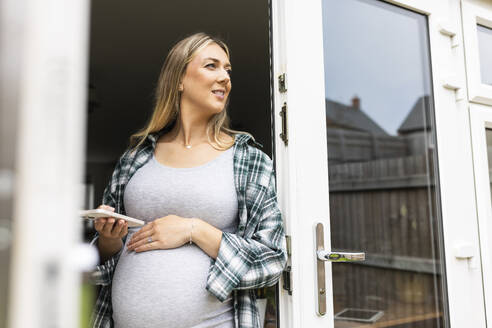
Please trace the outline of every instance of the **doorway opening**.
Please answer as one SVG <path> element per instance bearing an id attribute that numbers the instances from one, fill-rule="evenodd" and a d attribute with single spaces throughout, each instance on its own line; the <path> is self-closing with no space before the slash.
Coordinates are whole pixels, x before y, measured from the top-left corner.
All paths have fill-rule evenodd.
<path id="1" fill-rule="evenodd" d="M 103 193 L 118 159 L 128 146 L 130 135 L 144 126 L 152 113 L 154 92 L 160 71 L 168 52 L 176 42 L 193 33 L 205 32 L 223 39 L 229 47 L 231 54 L 230 60 L 234 70 L 228 111 L 231 122 L 231 128 L 250 132 L 263 147 L 264 152 L 273 158 L 272 89 L 270 23 L 270 1 L 243 2 L 216 1 L 212 4 L 196 0 L 172 2 L 154 0 L 145 2 L 108 0 L 92 2 L 90 28 L 89 79 L 85 177 L 86 194 L 84 208 L 97 208 L 101 203 Z M 276 287 L 257 291 L 259 312 L 264 314 L 264 327 L 278 327 Z M 94 231 L 89 221 L 84 231 L 86 241 L 90 241 Z"/>

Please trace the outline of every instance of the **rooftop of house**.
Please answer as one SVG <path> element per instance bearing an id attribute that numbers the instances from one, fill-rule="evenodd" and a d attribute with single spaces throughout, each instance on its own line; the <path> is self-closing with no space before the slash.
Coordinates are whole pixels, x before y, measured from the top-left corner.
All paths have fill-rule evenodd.
<path id="1" fill-rule="evenodd" d="M 430 115 L 430 99 L 429 95 L 424 95 L 417 99 L 417 100 L 405 119 L 398 129 L 398 134 L 406 134 L 418 131 L 422 131 L 427 130 L 431 128 Z"/>
<path id="2" fill-rule="evenodd" d="M 351 106 L 345 105 L 338 102 L 327 99 L 325 99 L 327 124 L 331 124 L 342 128 L 370 133 L 376 135 L 388 135 L 388 133 L 366 114 L 360 107 L 360 99 L 357 97 L 353 97 Z"/>

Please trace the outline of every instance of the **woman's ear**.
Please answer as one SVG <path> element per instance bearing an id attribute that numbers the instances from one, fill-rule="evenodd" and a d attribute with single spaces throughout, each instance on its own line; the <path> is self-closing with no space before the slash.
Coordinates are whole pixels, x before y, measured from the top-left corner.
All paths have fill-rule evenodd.
<path id="1" fill-rule="evenodd" d="M 183 87 L 184 89 L 182 82 L 180 82 L 179 85 L 178 89 L 179 91 L 183 91 Z"/>

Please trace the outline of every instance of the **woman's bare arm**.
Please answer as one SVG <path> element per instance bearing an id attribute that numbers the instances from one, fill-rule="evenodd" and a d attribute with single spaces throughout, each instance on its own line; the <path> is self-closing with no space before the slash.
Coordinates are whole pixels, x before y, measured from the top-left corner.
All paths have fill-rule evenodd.
<path id="1" fill-rule="evenodd" d="M 192 241 L 211 257 L 216 260 L 219 249 L 222 237 L 222 231 L 219 229 L 200 219 L 196 218 L 191 218 L 192 230 L 190 227 L 190 233 Z"/>

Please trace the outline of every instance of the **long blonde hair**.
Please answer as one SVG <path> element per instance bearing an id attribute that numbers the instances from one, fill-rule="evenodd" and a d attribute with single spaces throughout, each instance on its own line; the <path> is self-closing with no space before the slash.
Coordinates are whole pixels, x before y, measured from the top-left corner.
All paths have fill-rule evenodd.
<path id="1" fill-rule="evenodd" d="M 135 151 L 142 144 L 149 134 L 156 132 L 164 128 L 171 128 L 178 120 L 180 113 L 180 100 L 179 83 L 186 70 L 187 64 L 192 61 L 196 53 L 212 43 L 219 45 L 225 52 L 230 59 L 229 49 L 222 40 L 201 32 L 189 36 L 175 44 L 169 52 L 161 70 L 155 93 L 155 103 L 152 115 L 146 126 L 139 131 L 130 136 L 130 145 Z M 215 148 L 219 150 L 225 150 L 233 145 L 234 141 L 228 142 L 220 139 L 220 132 L 223 132 L 230 136 L 235 133 L 244 133 L 249 135 L 254 139 L 252 135 L 246 132 L 234 130 L 230 129 L 230 122 L 227 112 L 229 101 L 229 96 L 224 107 L 221 112 L 214 115 L 208 122 L 206 131 L 209 143 Z M 209 129 L 213 129 L 213 141 L 210 137 Z"/>

